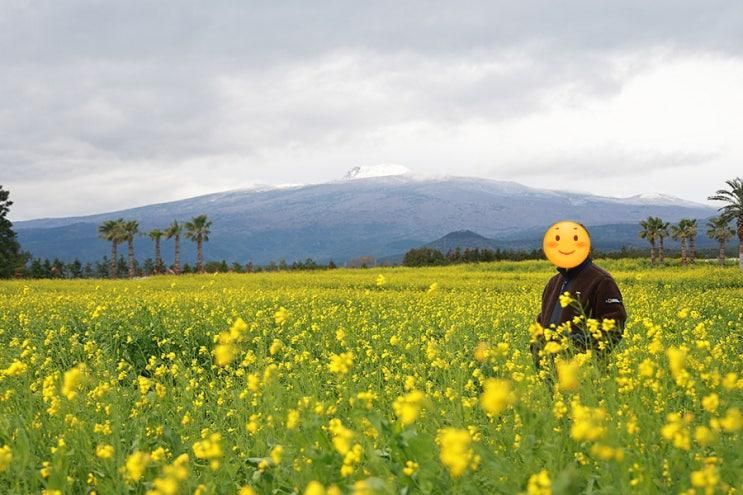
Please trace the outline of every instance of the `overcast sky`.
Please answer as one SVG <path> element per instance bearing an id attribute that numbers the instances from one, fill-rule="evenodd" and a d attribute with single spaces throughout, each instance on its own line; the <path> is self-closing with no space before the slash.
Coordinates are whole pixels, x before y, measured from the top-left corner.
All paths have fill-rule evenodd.
<path id="1" fill-rule="evenodd" d="M 0 0 L 0 183 L 12 192 L 12 220 L 102 212 L 258 184 L 311 183 L 337 179 L 354 166 L 395 162 L 423 175 L 464 175 L 516 181 L 530 186 L 585 191 L 617 197 L 655 191 L 701 202 L 730 178 L 743 175 L 743 2 L 706 0 L 528 1 L 255 1 L 50 1 Z"/>

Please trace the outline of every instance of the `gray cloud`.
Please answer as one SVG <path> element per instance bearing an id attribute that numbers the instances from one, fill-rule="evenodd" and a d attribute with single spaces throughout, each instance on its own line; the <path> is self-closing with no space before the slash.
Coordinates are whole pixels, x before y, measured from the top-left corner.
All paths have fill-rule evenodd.
<path id="1" fill-rule="evenodd" d="M 455 135 L 472 122 L 503 123 L 538 114 L 554 103 L 555 94 L 575 107 L 620 93 L 629 78 L 660 59 L 699 54 L 740 60 L 743 47 L 743 7 L 736 1 L 507 2 L 306 2 L 302 1 L 200 2 L 7 1 L 0 1 L 0 172 L 0 181 L 13 188 L 16 218 L 90 212 L 162 200 L 255 181 L 300 182 L 327 179 L 364 160 L 393 160 L 456 174 L 459 164 L 448 167 L 425 153 L 426 143 L 445 133 Z M 646 158 L 628 160 L 662 169 L 669 163 L 705 163 L 705 159 L 679 160 L 685 156 L 717 156 L 718 150 L 695 152 L 660 150 Z M 632 152 L 596 149 L 597 160 L 625 162 Z M 549 159 L 523 165 L 522 176 L 550 169 L 556 161 Z M 629 65 L 617 64 L 626 54 L 648 53 L 648 59 L 635 56 Z M 77 190 L 74 198 L 58 186 L 63 183 Z M 488 173 L 488 167 L 468 171 Z M 421 144 L 410 145 L 411 135 Z"/>

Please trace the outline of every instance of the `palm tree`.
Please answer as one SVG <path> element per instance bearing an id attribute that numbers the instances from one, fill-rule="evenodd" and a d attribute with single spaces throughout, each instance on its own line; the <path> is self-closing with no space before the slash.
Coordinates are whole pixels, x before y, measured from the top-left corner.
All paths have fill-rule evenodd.
<path id="1" fill-rule="evenodd" d="M 207 242 L 209 239 L 210 229 L 212 222 L 208 219 L 206 215 L 200 215 L 185 224 L 186 232 L 185 237 L 197 243 L 197 269 L 198 273 L 204 273 L 203 250 L 203 242 Z"/>
<path id="2" fill-rule="evenodd" d="M 111 261 L 110 278 L 117 278 L 117 252 L 118 244 L 125 239 L 123 229 L 124 220 L 120 217 L 119 219 L 106 221 L 98 226 L 99 237 L 112 243 L 111 254 Z"/>
<path id="3" fill-rule="evenodd" d="M 175 251 L 174 270 L 176 274 L 180 274 L 181 270 L 180 261 L 180 236 L 183 230 L 183 226 L 176 221 L 178 220 L 174 220 L 170 226 L 165 230 L 165 235 L 167 239 L 175 238 Z"/>
<path id="4" fill-rule="evenodd" d="M 155 245 L 155 270 L 154 270 L 156 274 L 162 273 L 162 263 L 160 243 L 161 243 L 161 239 L 165 234 L 165 232 L 157 228 L 155 228 L 148 233 L 149 238 L 154 241 Z"/>
<path id="5" fill-rule="evenodd" d="M 124 238 L 128 245 L 128 266 L 129 278 L 133 278 L 135 276 L 134 253 L 134 238 L 139 232 L 139 223 L 135 220 L 130 220 L 123 223 L 122 227 L 124 232 Z"/>
<path id="6" fill-rule="evenodd" d="M 695 242 L 697 234 L 697 219 L 686 219 L 686 227 L 688 243 L 688 258 L 690 263 L 695 263 Z"/>
<path id="7" fill-rule="evenodd" d="M 657 225 L 656 220 L 652 217 L 648 217 L 648 219 L 639 222 L 642 228 L 639 234 L 640 238 L 647 239 L 651 245 L 651 264 L 655 264 L 656 260 L 656 251 Z"/>
<path id="8" fill-rule="evenodd" d="M 680 247 L 681 261 L 682 265 L 686 264 L 687 260 L 686 253 L 686 240 L 688 232 L 686 225 L 687 219 L 681 219 L 677 225 L 671 225 L 671 237 L 675 240 L 680 241 Z"/>
<path id="9" fill-rule="evenodd" d="M 664 262 L 664 239 L 669 236 L 669 228 L 670 224 L 668 222 L 664 222 L 660 217 L 655 217 L 654 221 L 655 221 L 657 229 L 656 234 L 659 241 L 659 261 L 662 265 Z"/>
<path id="10" fill-rule="evenodd" d="M 735 234 L 734 230 L 729 225 L 729 220 L 721 216 L 713 217 L 707 222 L 708 229 L 707 234 L 710 238 L 718 241 L 720 245 L 719 256 L 719 262 L 722 267 L 724 265 L 725 257 L 725 245 L 728 240 L 732 238 Z"/>
<path id="11" fill-rule="evenodd" d="M 715 195 L 708 197 L 708 200 L 721 201 L 729 203 L 717 210 L 721 212 L 721 216 L 729 220 L 736 219 L 737 234 L 739 241 L 739 267 L 743 271 L 743 180 L 740 177 L 726 181 L 730 189 L 728 190 L 722 189 L 717 191 Z"/>

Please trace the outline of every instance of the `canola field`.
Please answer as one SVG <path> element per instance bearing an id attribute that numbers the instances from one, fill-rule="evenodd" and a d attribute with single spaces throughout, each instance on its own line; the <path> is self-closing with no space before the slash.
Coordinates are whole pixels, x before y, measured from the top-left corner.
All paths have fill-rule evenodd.
<path id="1" fill-rule="evenodd" d="M 561 331 L 544 330 L 533 325 L 544 284 L 555 271 L 547 262 L 499 263 L 423 269 L 396 268 L 293 273 L 230 274 L 109 281 L 11 281 L 0 285 L 0 494 L 418 494 L 482 493 L 491 494 L 743 493 L 743 272 L 704 264 L 651 268 L 643 261 L 597 261 L 612 272 L 622 290 L 629 316 L 624 338 L 605 366 L 589 354 L 570 355 Z M 541 332 L 553 342 L 544 349 L 557 361 L 553 391 L 534 370 L 528 342 Z M 606 324 L 589 321 L 584 323 L 600 336 Z"/>

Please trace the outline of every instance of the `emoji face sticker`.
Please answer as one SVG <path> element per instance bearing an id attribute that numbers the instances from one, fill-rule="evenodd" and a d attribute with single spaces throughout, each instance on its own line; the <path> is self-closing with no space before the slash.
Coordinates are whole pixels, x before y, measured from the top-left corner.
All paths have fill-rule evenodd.
<path id="1" fill-rule="evenodd" d="M 546 231 L 543 242 L 543 249 L 549 261 L 558 267 L 568 269 L 579 265 L 589 256 L 591 244 L 589 234 L 584 227 L 577 223 L 570 221 L 563 221 L 554 224 Z"/>

